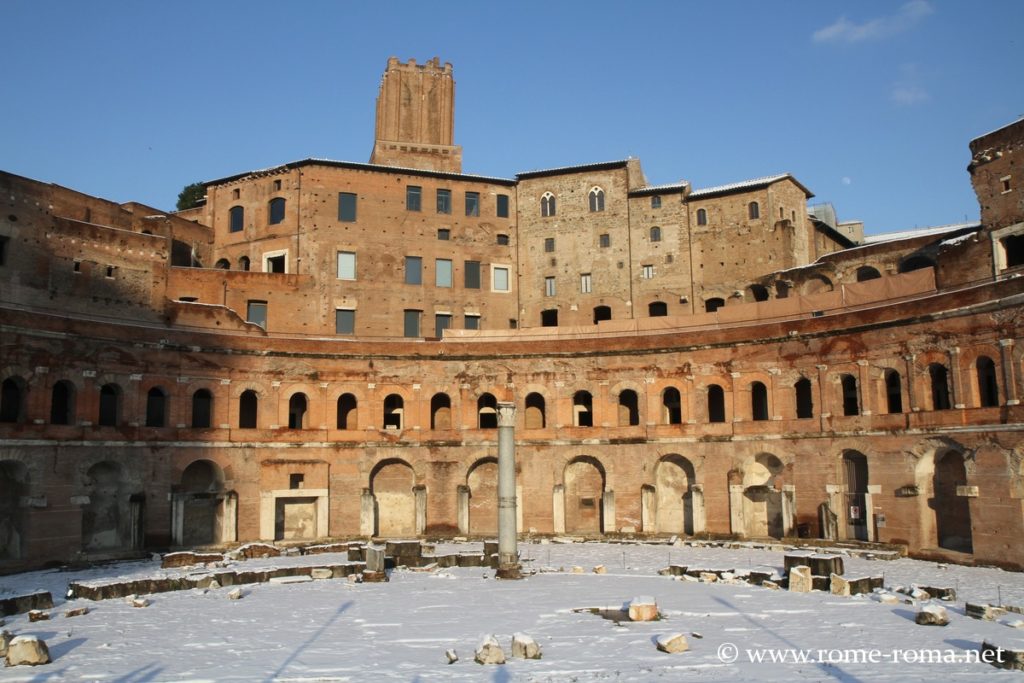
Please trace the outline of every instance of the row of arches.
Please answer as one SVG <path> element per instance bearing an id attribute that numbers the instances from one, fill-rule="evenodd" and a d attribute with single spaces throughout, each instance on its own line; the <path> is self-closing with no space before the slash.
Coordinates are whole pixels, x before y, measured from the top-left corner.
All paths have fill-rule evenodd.
<path id="1" fill-rule="evenodd" d="M 1001 395 L 998 365 L 991 357 L 980 353 L 971 361 L 970 376 L 974 407 L 999 407 Z M 923 367 L 924 395 L 919 398 L 926 410 L 946 410 L 954 407 L 953 386 L 947 365 L 934 360 Z M 768 421 L 779 411 L 772 409 L 771 389 L 766 381 L 756 380 L 744 384 L 732 383 L 733 390 L 748 394 L 747 404 L 730 407 L 752 421 Z M 884 368 L 878 396 L 871 399 L 876 412 L 895 414 L 906 412 L 905 394 L 909 389 L 901 372 L 893 368 Z M 58 380 L 51 388 L 49 424 L 74 425 L 78 417 L 76 387 L 70 380 Z M 27 385 L 21 377 L 7 377 L 0 388 L 0 422 L 24 422 Z M 106 383 L 99 387 L 96 421 L 99 426 L 118 426 L 124 422 L 124 391 L 117 383 Z M 847 417 L 864 413 L 865 400 L 857 373 L 838 373 L 837 413 Z M 141 424 L 154 428 L 170 427 L 171 397 L 163 387 L 153 386 L 147 390 Z M 633 389 L 622 389 L 615 394 L 614 426 L 640 426 L 646 398 Z M 668 386 L 661 390 L 658 414 L 647 416 L 649 423 L 673 425 L 697 416 L 684 416 L 683 395 L 678 387 Z M 198 388 L 189 396 L 188 428 L 211 429 L 214 425 L 214 395 L 210 389 Z M 336 400 L 335 428 L 344 431 L 372 426 L 365 415 L 360 416 L 360 401 L 354 393 L 342 393 Z M 722 423 L 730 419 L 725 387 L 713 382 L 703 386 L 702 418 L 710 423 Z M 790 387 L 795 419 L 815 418 L 815 388 L 810 378 L 801 376 Z M 246 389 L 237 397 L 237 428 L 260 428 L 260 395 L 255 389 Z M 446 430 L 454 428 L 451 396 L 440 391 L 429 399 L 429 429 Z M 404 396 L 395 392 L 384 397 L 381 428 L 402 430 L 408 426 Z M 544 429 L 548 422 L 548 401 L 541 392 L 531 392 L 524 399 L 525 429 Z M 595 427 L 593 395 L 585 389 L 572 393 L 571 427 Z M 302 390 L 288 396 L 287 423 L 288 429 L 308 429 L 311 399 Z M 497 398 L 487 391 L 476 398 L 476 429 L 497 428 Z M 775 383 L 774 392 L 786 389 Z"/>
<path id="2" fill-rule="evenodd" d="M 588 193 L 588 207 L 590 212 L 603 212 L 605 209 L 605 192 L 600 186 L 593 186 Z M 546 191 L 541 195 L 540 202 L 540 212 L 542 217 L 553 217 L 557 215 L 557 202 L 556 195 L 550 191 Z"/>

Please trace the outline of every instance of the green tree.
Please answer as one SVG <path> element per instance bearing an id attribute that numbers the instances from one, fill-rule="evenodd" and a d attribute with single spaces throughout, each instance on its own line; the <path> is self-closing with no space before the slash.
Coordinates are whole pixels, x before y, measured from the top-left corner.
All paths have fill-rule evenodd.
<path id="1" fill-rule="evenodd" d="M 193 183 L 185 186 L 179 194 L 176 206 L 177 210 L 184 210 L 196 207 L 201 203 L 205 196 L 205 185 L 202 183 Z"/>

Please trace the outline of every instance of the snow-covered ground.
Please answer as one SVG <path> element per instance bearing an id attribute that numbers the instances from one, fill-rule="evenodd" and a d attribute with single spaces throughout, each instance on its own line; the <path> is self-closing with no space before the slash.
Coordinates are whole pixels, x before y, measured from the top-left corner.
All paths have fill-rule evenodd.
<path id="1" fill-rule="evenodd" d="M 607 680 L 788 681 L 799 680 L 946 681 L 983 677 L 1019 680 L 1020 674 L 968 659 L 984 640 L 1024 650 L 1024 630 L 1011 625 L 1021 614 L 986 623 L 964 616 L 963 601 L 1024 605 L 1024 574 L 905 560 L 882 562 L 846 557 L 846 576 L 884 575 L 886 586 L 918 584 L 956 587 L 960 596 L 956 603 L 945 603 L 952 623 L 945 627 L 915 625 L 916 605 L 882 604 L 868 596 L 836 597 L 821 592 L 798 594 L 739 584 L 704 584 L 657 575 L 657 570 L 671 563 L 711 569 L 782 569 L 783 553 L 763 550 L 587 543 L 519 545 L 527 565 L 547 570 L 521 581 L 496 581 L 490 569 L 453 568 L 430 572 L 394 571 L 388 584 L 353 584 L 341 579 L 287 585 L 265 584 L 246 586 L 243 600 L 228 600 L 229 588 L 156 594 L 147 608 L 133 608 L 121 600 L 64 602 L 67 582 L 182 574 L 190 570 L 160 570 L 158 562 L 134 562 L 75 572 L 45 571 L 0 578 L 0 595 L 49 589 L 57 603 L 50 621 L 30 623 L 26 614 L 6 618 L 6 628 L 17 634 L 35 634 L 47 640 L 54 662 L 44 667 L 0 668 L 0 681 L 340 681 L 391 680 L 414 681 L 470 680 L 577 681 Z M 543 658 L 485 667 L 473 662 L 473 650 L 484 634 L 495 634 L 508 653 L 514 632 L 530 634 L 543 648 Z M 654 622 L 617 623 L 573 608 L 619 605 L 638 595 L 655 596 L 664 618 Z M 337 563 L 345 556 L 329 554 L 247 561 L 239 567 Z M 664 654 L 654 647 L 658 635 L 682 631 L 691 644 L 688 653 Z M 438 546 L 437 554 L 478 549 L 479 544 Z M 64 618 L 64 610 L 86 604 L 92 610 L 84 616 Z M 461 660 L 448 666 L 444 650 L 455 648 Z M 590 572 L 599 563 L 608 569 L 605 575 Z M 585 574 L 570 574 L 573 565 L 587 569 Z"/>

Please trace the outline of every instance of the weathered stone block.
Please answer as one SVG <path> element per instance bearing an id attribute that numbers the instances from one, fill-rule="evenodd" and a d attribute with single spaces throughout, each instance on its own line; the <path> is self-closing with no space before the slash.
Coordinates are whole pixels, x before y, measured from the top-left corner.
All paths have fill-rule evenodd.
<path id="1" fill-rule="evenodd" d="M 652 621 L 657 620 L 660 616 L 657 604 L 654 598 L 649 596 L 639 596 L 632 599 L 628 605 L 628 616 L 631 621 Z"/>
<path id="2" fill-rule="evenodd" d="M 916 623 L 922 625 L 927 625 L 946 626 L 949 622 L 948 612 L 944 607 L 937 605 L 926 605 L 920 609 L 915 618 Z"/>
<path id="3" fill-rule="evenodd" d="M 53 608 L 52 595 L 48 592 L 40 591 L 40 592 L 0 599 L 0 616 L 5 616 L 24 613 L 34 610 L 47 609 Z"/>
<path id="4" fill-rule="evenodd" d="M 475 661 L 480 664 L 486 665 L 495 664 L 504 664 L 506 661 L 505 655 L 499 643 L 493 635 L 488 635 L 483 638 L 478 645 L 475 651 Z"/>
<path id="5" fill-rule="evenodd" d="M 532 637 L 523 633 L 515 633 L 513 636 L 511 649 L 512 657 L 530 659 L 540 659 L 542 655 L 540 647 Z"/>
<path id="6" fill-rule="evenodd" d="M 789 591 L 794 592 L 810 592 L 813 587 L 813 580 L 810 567 L 801 565 L 790 568 L 789 573 Z"/>
<path id="7" fill-rule="evenodd" d="M 23 635 L 13 638 L 9 643 L 6 654 L 6 660 L 7 666 L 14 666 L 27 665 L 31 666 L 47 664 L 51 662 L 49 651 L 45 641 L 35 636 L 29 635 Z"/>
<path id="8" fill-rule="evenodd" d="M 656 641 L 656 646 L 659 651 L 670 653 L 681 653 L 689 650 L 688 642 L 684 634 L 680 633 L 673 633 L 659 636 Z"/>

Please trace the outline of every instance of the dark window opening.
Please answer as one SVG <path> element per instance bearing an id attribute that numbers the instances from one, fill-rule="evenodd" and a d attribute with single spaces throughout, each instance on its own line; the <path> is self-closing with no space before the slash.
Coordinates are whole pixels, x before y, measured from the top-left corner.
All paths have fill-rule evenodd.
<path id="1" fill-rule="evenodd" d="M 191 424 L 192 428 L 210 428 L 212 425 L 212 408 L 213 398 L 211 392 L 206 389 L 199 389 L 192 395 L 192 409 Z"/>
<path id="2" fill-rule="evenodd" d="M 355 222 L 357 217 L 357 195 L 353 193 L 340 192 L 338 196 L 339 205 L 338 214 L 338 220 L 341 222 Z"/>
<path id="3" fill-rule="evenodd" d="M 769 419 L 769 414 L 768 397 L 766 385 L 761 382 L 754 381 L 751 385 L 751 401 L 752 419 L 755 421 L 765 421 Z"/>
<path id="4" fill-rule="evenodd" d="M 24 412 L 25 392 L 20 381 L 13 378 L 9 378 L 4 380 L 0 388 L 0 422 L 17 423 L 24 421 Z"/>
<path id="5" fill-rule="evenodd" d="M 526 429 L 542 429 L 546 427 L 545 398 L 540 394 L 535 392 L 527 395 L 525 403 L 526 411 L 524 420 Z"/>
<path id="6" fill-rule="evenodd" d="M 586 391 L 577 391 L 573 397 L 573 408 L 574 426 L 581 427 L 593 427 L 592 404 L 592 397 L 590 393 Z"/>
<path id="7" fill-rule="evenodd" d="M 478 192 L 466 192 L 465 197 L 465 215 L 475 217 L 480 215 L 480 196 Z"/>
<path id="8" fill-rule="evenodd" d="M 612 319 L 612 310 L 610 306 L 601 305 L 603 306 L 598 306 L 593 309 L 593 321 L 595 325 L 599 322 Z"/>
<path id="9" fill-rule="evenodd" d="M 711 313 L 716 311 L 721 308 L 725 306 L 725 300 L 721 298 L 712 298 L 705 301 L 705 308 L 706 312 Z"/>
<path id="10" fill-rule="evenodd" d="M 657 226 L 650 227 L 650 242 L 660 242 L 662 238 L 661 228 Z"/>
<path id="11" fill-rule="evenodd" d="M 748 293 L 754 302 L 763 302 L 769 300 L 769 294 L 768 290 L 764 285 L 754 284 L 748 287 Z"/>
<path id="12" fill-rule="evenodd" d="M 887 413 L 892 414 L 903 413 L 902 394 L 902 385 L 900 373 L 894 370 L 888 370 L 885 374 L 885 385 L 886 395 Z"/>
<path id="13" fill-rule="evenodd" d="M 246 390 L 239 396 L 239 428 L 246 429 L 254 429 L 257 427 L 258 405 L 258 397 L 255 391 L 251 390 Z"/>
<path id="14" fill-rule="evenodd" d="M 304 488 L 304 474 L 300 473 L 289 473 L 289 489 L 299 489 Z"/>
<path id="15" fill-rule="evenodd" d="M 541 327 L 558 327 L 558 309 L 549 309 L 541 312 Z"/>
<path id="16" fill-rule="evenodd" d="M 436 210 L 438 214 L 451 214 L 452 210 L 451 201 L 451 191 L 447 189 L 438 189 L 436 196 Z"/>
<path id="17" fill-rule="evenodd" d="M 161 428 L 166 426 L 168 401 L 166 395 L 162 389 L 154 387 L 150 389 L 147 396 L 145 426 L 150 427 Z"/>
<path id="18" fill-rule="evenodd" d="M 677 425 L 682 423 L 682 418 L 681 395 L 678 389 L 671 387 L 667 387 L 662 394 L 663 422 L 666 424 Z"/>
<path id="19" fill-rule="evenodd" d="M 498 427 L 497 418 L 497 402 L 495 397 L 489 393 L 485 393 L 479 397 L 477 402 L 478 428 L 483 429 L 495 429 Z"/>
<path id="20" fill-rule="evenodd" d="M 340 395 L 337 401 L 336 416 L 336 425 L 338 430 L 349 430 L 358 428 L 357 411 L 357 407 L 358 403 L 356 397 L 350 393 Z"/>
<path id="21" fill-rule="evenodd" d="M 556 199 L 551 193 L 547 193 L 541 197 L 541 213 L 542 217 L 551 217 L 556 215 Z"/>
<path id="22" fill-rule="evenodd" d="M 229 231 L 233 233 L 242 231 L 244 227 L 244 207 L 240 206 L 234 206 L 229 211 Z"/>
<path id="23" fill-rule="evenodd" d="M 1007 268 L 1015 267 L 1024 265 L 1024 235 L 1011 235 L 1002 239 L 1001 242 L 1005 251 Z"/>
<path id="24" fill-rule="evenodd" d="M 306 428 L 306 416 L 308 405 L 306 394 L 300 392 L 292 395 L 289 400 L 288 421 L 288 429 L 300 429 Z"/>
<path id="25" fill-rule="evenodd" d="M 120 406 L 121 390 L 117 385 L 111 384 L 107 384 L 102 387 L 100 391 L 100 396 L 98 422 L 99 426 L 116 426 L 120 420 Z"/>
<path id="26" fill-rule="evenodd" d="M 606 248 L 610 247 L 610 234 L 605 233 L 599 235 L 599 247 Z"/>
<path id="27" fill-rule="evenodd" d="M 707 392 L 707 401 L 708 419 L 710 423 L 725 423 L 725 408 L 724 391 L 722 387 L 716 384 L 708 385 Z"/>
<path id="28" fill-rule="evenodd" d="M 845 374 L 841 378 L 841 384 L 843 416 L 855 416 L 860 414 L 859 395 L 856 376 Z"/>
<path id="29" fill-rule="evenodd" d="M 544 239 L 544 252 L 550 253 L 555 251 L 555 246 L 556 242 L 554 237 L 549 237 Z"/>
<path id="30" fill-rule="evenodd" d="M 871 266 L 860 266 L 856 272 L 856 282 L 862 282 L 880 278 L 881 276 L 880 272 L 875 268 Z"/>
<path id="31" fill-rule="evenodd" d="M 651 208 L 654 209 L 661 208 L 662 202 L 662 198 L 659 196 L 651 196 Z"/>
<path id="32" fill-rule="evenodd" d="M 384 429 L 403 429 L 404 401 L 400 395 L 394 394 L 390 394 L 385 398 L 384 405 Z"/>
<path id="33" fill-rule="evenodd" d="M 442 338 L 444 330 L 451 328 L 452 324 L 452 314 L 435 314 L 435 337 Z"/>
<path id="34" fill-rule="evenodd" d="M 598 188 L 591 189 L 589 196 L 589 208 L 591 212 L 597 212 L 604 211 L 605 205 L 605 195 L 604 191 Z"/>
<path id="35" fill-rule="evenodd" d="M 250 270 L 251 264 L 250 258 L 247 256 L 243 256 L 239 258 L 238 264 L 241 271 L 246 272 Z"/>
<path id="36" fill-rule="evenodd" d="M 450 241 L 450 228 L 439 228 L 437 231 L 437 239 L 441 241 Z"/>
<path id="37" fill-rule="evenodd" d="M 639 425 L 639 400 L 636 392 L 632 390 L 624 390 L 619 394 L 618 403 L 618 422 L 619 426 L 635 426 Z"/>
<path id="38" fill-rule="evenodd" d="M 979 356 L 976 362 L 976 367 L 979 396 L 979 403 L 981 407 L 997 407 L 999 404 L 998 385 L 995 365 L 992 359 L 986 356 Z"/>
<path id="39" fill-rule="evenodd" d="M 760 216 L 760 211 L 758 202 L 750 202 L 748 206 L 748 215 L 751 220 L 758 219 Z"/>
<path id="40" fill-rule="evenodd" d="M 422 257 L 416 256 L 406 256 L 405 260 L 404 283 L 411 285 L 418 285 L 422 284 Z"/>
<path id="41" fill-rule="evenodd" d="M 934 267 L 934 262 L 928 257 L 918 255 L 909 257 L 900 262 L 898 269 L 898 273 L 906 273 L 921 269 Z"/>
<path id="42" fill-rule="evenodd" d="M 215 269 L 230 270 L 230 262 L 226 259 L 223 258 L 218 260 L 215 264 Z"/>
<path id="43" fill-rule="evenodd" d="M 284 221 L 286 201 L 284 198 L 277 197 L 270 200 L 269 205 L 269 224 L 272 225 L 278 224 Z"/>
<path id="44" fill-rule="evenodd" d="M 464 319 L 464 329 L 469 330 L 480 330 L 480 316 L 472 314 L 465 314 Z"/>
<path id="45" fill-rule="evenodd" d="M 656 301 L 649 303 L 648 307 L 649 311 L 649 317 L 663 317 L 668 315 L 668 307 L 666 302 Z"/>
<path id="46" fill-rule="evenodd" d="M 928 368 L 931 388 L 932 406 L 932 410 L 949 410 L 951 407 L 948 372 L 947 368 L 942 364 L 938 363 L 931 363 Z"/>
<path id="47" fill-rule="evenodd" d="M 444 393 L 437 393 L 431 399 L 431 417 L 430 428 L 433 430 L 449 430 L 452 428 L 451 419 L 451 401 L 449 396 Z"/>
<path id="48" fill-rule="evenodd" d="M 406 190 L 406 207 L 408 211 L 421 211 L 421 198 L 422 188 L 418 186 L 407 186 Z"/>
<path id="49" fill-rule="evenodd" d="M 51 398 L 51 404 L 50 423 L 57 425 L 70 425 L 74 423 L 75 417 L 75 404 L 76 392 L 73 384 L 66 380 L 60 380 L 53 386 Z"/>
<path id="50" fill-rule="evenodd" d="M 794 386 L 796 398 L 796 417 L 799 419 L 807 419 L 813 417 L 813 403 L 812 386 L 810 380 L 806 378 L 801 378 L 796 382 Z"/>
<path id="51" fill-rule="evenodd" d="M 506 246 L 510 244 L 510 239 L 508 234 L 502 233 L 496 234 L 496 244 L 503 246 Z"/>
<path id="52" fill-rule="evenodd" d="M 349 309 L 336 309 L 336 334 L 345 334 L 350 335 L 355 333 L 355 310 Z"/>
<path id="53" fill-rule="evenodd" d="M 496 213 L 497 217 L 508 218 L 509 216 L 509 196 L 504 194 L 498 194 L 496 197 Z"/>
<path id="54" fill-rule="evenodd" d="M 279 255 L 266 258 L 266 272 L 282 274 L 286 272 L 286 255 Z"/>
<path id="55" fill-rule="evenodd" d="M 480 282 L 480 274 L 481 270 L 479 261 L 464 261 L 464 286 L 468 289 L 479 289 L 481 285 Z"/>
<path id="56" fill-rule="evenodd" d="M 696 216 L 697 216 L 697 226 L 707 226 L 707 211 L 704 209 L 698 209 Z"/>
<path id="57" fill-rule="evenodd" d="M 422 311 L 418 310 L 404 310 L 404 336 L 408 338 L 416 338 L 420 337 L 420 319 Z"/>

